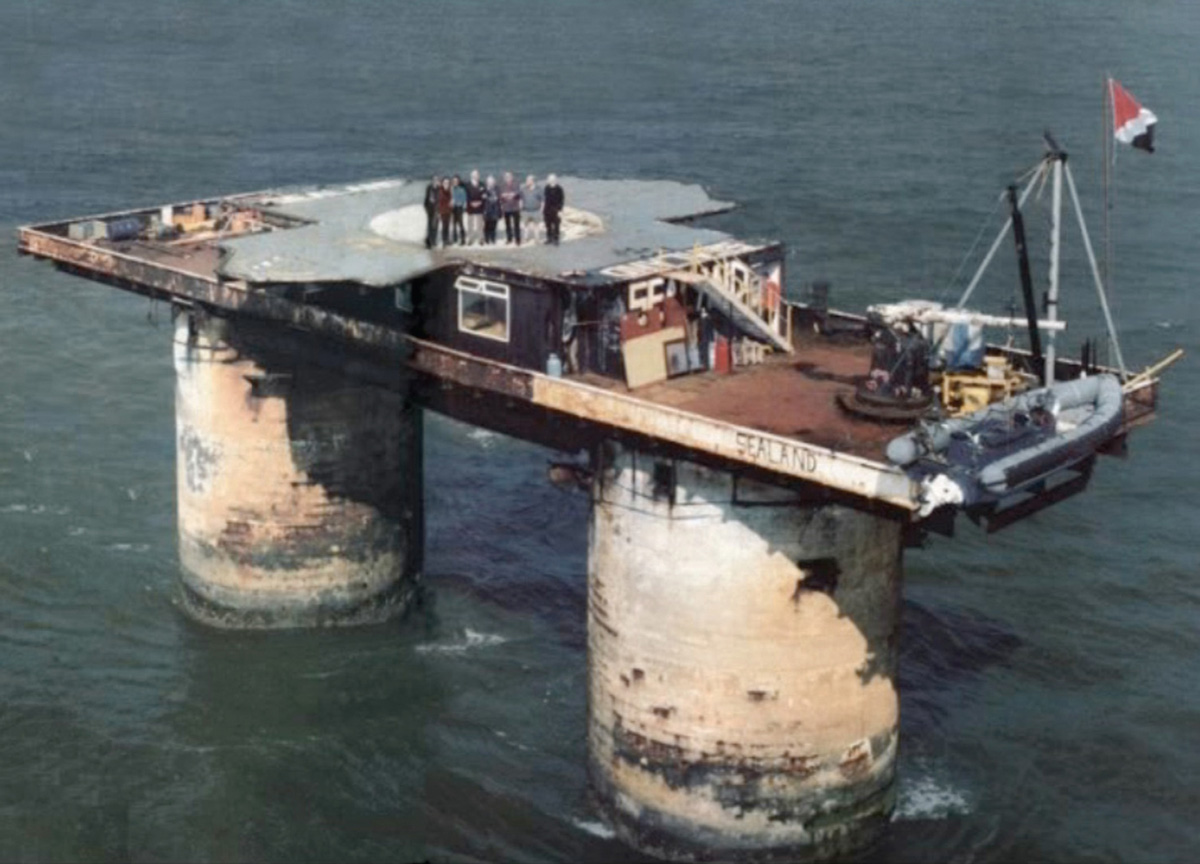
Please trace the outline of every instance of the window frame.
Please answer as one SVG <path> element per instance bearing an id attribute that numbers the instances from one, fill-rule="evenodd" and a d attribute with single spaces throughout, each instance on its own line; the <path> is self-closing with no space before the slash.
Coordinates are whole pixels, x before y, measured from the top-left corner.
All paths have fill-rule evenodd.
<path id="1" fill-rule="evenodd" d="M 466 276 L 459 276 L 454 284 L 457 294 L 457 325 L 459 331 L 476 337 L 509 344 L 511 340 L 511 320 L 512 306 L 511 287 L 507 284 Z M 500 336 L 465 327 L 463 317 L 465 294 L 472 294 L 480 297 L 503 300 L 505 313 L 504 318 L 504 335 Z"/>

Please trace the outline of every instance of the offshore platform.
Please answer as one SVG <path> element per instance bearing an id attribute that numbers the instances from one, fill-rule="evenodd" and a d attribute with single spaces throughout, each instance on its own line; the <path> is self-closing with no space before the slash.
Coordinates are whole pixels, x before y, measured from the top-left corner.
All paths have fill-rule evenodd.
<path id="1" fill-rule="evenodd" d="M 423 538 L 422 411 L 429 410 L 582 457 L 555 465 L 555 475 L 591 489 L 588 561 L 589 767 L 596 798 L 620 836 L 645 853 L 690 859 L 823 858 L 863 848 L 883 830 L 894 807 L 898 724 L 897 635 L 903 549 L 931 529 L 949 534 L 960 511 L 994 531 L 1084 488 L 1098 454 L 1122 451 L 1127 432 L 1154 417 L 1159 368 L 1136 375 L 1055 354 L 1053 306 L 1040 319 L 1024 267 L 1027 313 L 1029 347 L 986 346 L 987 316 L 915 302 L 874 308 L 865 316 L 834 312 L 819 284 L 802 303 L 787 289 L 783 246 L 743 242 L 691 221 L 729 207 L 694 185 L 566 178 L 561 244 L 424 247 L 423 184 L 396 180 L 239 194 L 23 227 L 19 249 L 78 275 L 171 303 L 175 316 L 178 524 L 183 606 L 195 618 L 219 627 L 284 627 L 373 622 L 403 613 L 421 581 Z M 1038 169 L 1060 195 L 1065 156 L 1051 151 Z M 1014 191 L 1011 226 L 1023 246 L 1019 201 Z"/>

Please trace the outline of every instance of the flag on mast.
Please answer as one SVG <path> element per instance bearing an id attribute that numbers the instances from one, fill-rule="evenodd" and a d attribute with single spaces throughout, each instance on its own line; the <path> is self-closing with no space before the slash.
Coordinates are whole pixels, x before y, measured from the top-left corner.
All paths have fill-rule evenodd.
<path id="1" fill-rule="evenodd" d="M 1154 113 L 1143 107 L 1119 82 L 1110 78 L 1109 83 L 1115 139 L 1151 153 L 1154 153 L 1153 134 L 1157 118 Z"/>

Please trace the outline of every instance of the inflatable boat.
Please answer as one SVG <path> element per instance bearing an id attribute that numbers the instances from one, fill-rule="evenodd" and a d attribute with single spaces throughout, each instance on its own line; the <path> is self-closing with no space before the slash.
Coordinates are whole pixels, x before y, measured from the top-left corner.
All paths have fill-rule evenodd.
<path id="1" fill-rule="evenodd" d="M 964 417 L 921 426 L 889 443 L 886 457 L 921 482 L 921 517 L 946 504 L 966 509 L 1000 501 L 1090 457 L 1117 432 L 1122 422 L 1123 392 L 1115 375 L 1104 374 L 1060 383 L 1027 392 Z"/>

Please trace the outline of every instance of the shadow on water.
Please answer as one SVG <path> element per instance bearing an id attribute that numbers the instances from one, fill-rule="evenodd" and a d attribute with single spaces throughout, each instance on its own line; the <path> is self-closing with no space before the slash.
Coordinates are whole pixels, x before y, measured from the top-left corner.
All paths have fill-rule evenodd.
<path id="1" fill-rule="evenodd" d="M 547 468 L 554 451 L 425 412 L 426 590 L 436 598 L 446 594 L 469 596 L 504 611 L 536 618 L 550 625 L 564 647 L 572 653 L 582 651 L 586 643 L 586 582 L 589 497 L 584 491 L 562 491 L 547 481 Z"/>
<path id="2" fill-rule="evenodd" d="M 551 627 L 563 647 L 572 652 L 585 652 L 587 643 L 586 620 L 587 600 L 586 575 L 581 573 L 578 580 L 568 582 L 550 578 L 515 580 L 503 576 L 483 579 L 459 573 L 439 573 L 433 575 L 425 588 L 430 600 L 436 605 L 437 597 L 448 592 L 462 593 L 506 611 L 524 614 L 533 614 L 541 618 Z"/>
<path id="3" fill-rule="evenodd" d="M 950 709 L 945 696 L 981 679 L 990 667 L 1006 665 L 1022 644 L 1021 639 L 999 621 L 976 610 L 965 608 L 931 608 L 909 599 L 902 603 L 899 675 L 903 717 L 911 717 L 921 723 L 936 726 Z"/>

